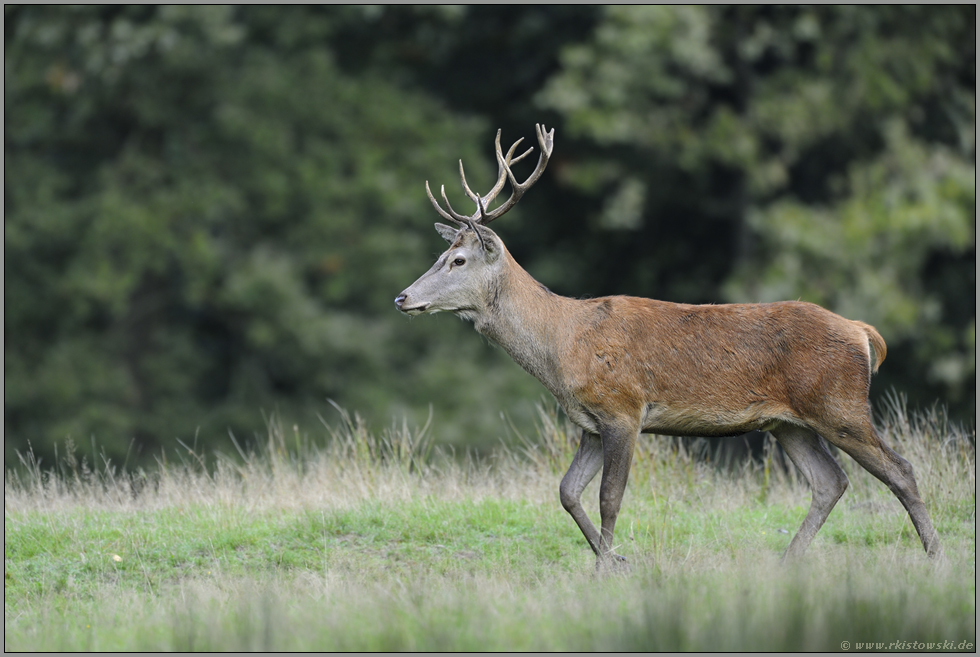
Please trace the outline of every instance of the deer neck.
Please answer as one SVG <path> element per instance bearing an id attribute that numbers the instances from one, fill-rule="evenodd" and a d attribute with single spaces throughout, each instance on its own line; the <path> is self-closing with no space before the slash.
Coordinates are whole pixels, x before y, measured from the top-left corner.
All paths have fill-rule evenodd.
<path id="1" fill-rule="evenodd" d="M 570 338 L 570 316 L 573 310 L 574 300 L 554 294 L 530 275 L 505 251 L 503 255 L 505 259 L 502 275 L 492 281 L 488 289 L 486 308 L 473 317 L 475 329 L 503 348 L 517 363 L 554 393 L 563 387 L 564 377 L 561 367 L 561 354 L 567 350 Z"/>

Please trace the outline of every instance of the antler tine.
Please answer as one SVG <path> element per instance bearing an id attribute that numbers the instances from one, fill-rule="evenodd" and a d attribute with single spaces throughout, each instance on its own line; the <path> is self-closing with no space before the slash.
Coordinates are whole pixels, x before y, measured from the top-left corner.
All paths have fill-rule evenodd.
<path id="1" fill-rule="evenodd" d="M 497 181 L 493 187 L 482 199 L 483 205 L 488 206 L 497 196 L 507 181 L 507 177 L 505 169 L 501 163 L 502 152 L 500 144 L 501 130 L 498 129 L 495 140 L 495 151 L 498 162 L 498 177 Z M 520 140 L 519 139 L 510 149 L 507 156 L 509 159 Z"/>
<path id="2" fill-rule="evenodd" d="M 513 165 L 520 161 L 528 155 L 534 150 L 533 146 L 528 148 L 528 150 L 523 153 L 515 159 L 512 159 L 512 154 L 521 141 L 523 141 L 523 138 L 520 138 L 511 148 L 508 152 L 506 160 L 509 165 Z"/>
<path id="3" fill-rule="evenodd" d="M 473 193 L 466 182 L 461 160 L 460 163 L 460 169 L 464 188 L 468 195 L 475 200 L 478 210 L 473 216 L 465 216 L 455 212 L 452 208 L 445 191 L 445 186 L 441 186 L 441 196 L 450 212 L 455 217 L 454 220 L 457 224 L 470 228 L 475 234 L 483 249 L 487 249 L 483 237 L 483 236 L 477 228 L 480 222 L 476 217 L 485 213 L 484 207 L 479 196 Z"/>
<path id="4" fill-rule="evenodd" d="M 472 191 L 467 182 L 462 160 L 460 160 L 459 165 L 461 180 L 465 192 L 477 205 L 479 211 L 480 203 L 480 196 Z"/>
<path id="5" fill-rule="evenodd" d="M 483 236 L 477 228 L 477 225 L 482 224 L 482 219 L 486 217 L 486 204 L 482 198 L 471 190 L 466 180 L 462 160 L 460 160 L 460 172 L 462 184 L 466 193 L 477 205 L 477 212 L 470 217 L 464 218 L 464 223 L 471 228 L 476 235 L 482 247 L 486 248 Z"/>
<path id="6" fill-rule="evenodd" d="M 439 214 L 444 218 L 458 225 L 464 225 L 466 224 L 444 210 L 435 198 L 431 191 L 427 180 L 425 184 L 427 194 L 430 201 Z M 443 198 L 446 199 L 445 195 L 444 186 L 443 187 Z M 448 200 L 446 202 L 448 206 Z"/>
<path id="7" fill-rule="evenodd" d="M 536 168 L 523 183 L 518 183 L 509 165 L 515 163 L 530 153 L 533 147 L 513 161 L 510 157 L 520 140 L 514 145 L 508 153 L 508 158 L 503 156 L 499 147 L 499 130 L 498 134 L 497 149 L 498 166 L 503 170 L 510 182 L 513 190 L 509 199 L 503 204 L 491 212 L 481 212 L 480 223 L 485 225 L 498 218 L 511 209 L 520 199 L 523 195 L 541 176 L 548 163 L 553 147 L 554 128 L 549 132 L 545 132 L 545 126 L 536 123 L 536 132 L 541 150 Z M 502 184 L 499 180 L 498 184 L 502 189 Z"/>
<path id="8" fill-rule="evenodd" d="M 471 219 L 464 215 L 459 214 L 452 208 L 445 191 L 445 185 L 441 185 L 441 196 L 450 214 L 452 214 L 457 224 L 467 225 L 467 220 Z"/>
<path id="9" fill-rule="evenodd" d="M 518 139 L 510 148 L 505 157 L 502 153 L 500 145 L 500 140 L 501 130 L 498 129 L 497 135 L 495 141 L 495 147 L 498 163 L 498 178 L 496 183 L 492 189 L 481 199 L 484 207 L 481 216 L 484 216 L 486 207 L 495 199 L 506 183 L 508 178 L 506 166 L 520 161 L 533 151 L 533 146 L 515 159 L 513 159 L 513 154 L 519 144 L 523 141 L 523 137 Z"/>

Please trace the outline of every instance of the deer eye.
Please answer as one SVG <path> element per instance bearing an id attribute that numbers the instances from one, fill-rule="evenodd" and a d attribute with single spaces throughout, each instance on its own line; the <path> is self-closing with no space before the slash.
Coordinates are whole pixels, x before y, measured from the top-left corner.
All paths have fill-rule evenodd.
<path id="1" fill-rule="evenodd" d="M 452 264 L 455 266 L 460 266 L 464 265 L 466 261 L 465 260 L 464 258 L 459 257 L 454 260 Z"/>

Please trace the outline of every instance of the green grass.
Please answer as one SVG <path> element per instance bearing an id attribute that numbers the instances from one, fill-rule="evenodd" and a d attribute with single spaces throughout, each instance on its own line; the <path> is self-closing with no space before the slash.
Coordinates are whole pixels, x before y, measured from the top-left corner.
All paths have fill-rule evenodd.
<path id="1" fill-rule="evenodd" d="M 453 461 L 427 445 L 424 434 L 397 427 L 375 437 L 349 417 L 320 447 L 273 424 L 264 450 L 232 459 L 185 452 L 185 462 L 163 463 L 158 473 L 95 472 L 68 458 L 54 474 L 35 467 L 5 474 L 5 649 L 16 650 L 841 650 L 843 644 L 913 642 L 975 647 L 975 451 L 971 435 L 947 426 L 935 414 L 910 418 L 899 408 L 882 422 L 887 440 L 910 460 L 948 556 L 938 564 L 927 559 L 903 509 L 886 488 L 842 456 L 852 484 L 802 561 L 784 564 L 779 559 L 809 507 L 809 492 L 791 471 L 744 462 L 719 469 L 675 439 L 646 439 L 640 444 L 617 530 L 618 549 L 632 564 L 627 574 L 595 577 L 591 551 L 557 500 L 557 483 L 572 454 L 571 428 L 543 413 L 540 439 L 522 453 L 502 450 L 487 462 Z M 587 509 L 597 518 L 596 484 L 586 490 Z"/>

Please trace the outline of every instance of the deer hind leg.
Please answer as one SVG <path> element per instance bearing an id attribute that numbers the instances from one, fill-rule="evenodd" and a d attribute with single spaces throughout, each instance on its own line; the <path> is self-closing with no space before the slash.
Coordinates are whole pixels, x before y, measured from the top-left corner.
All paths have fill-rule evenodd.
<path id="1" fill-rule="evenodd" d="M 938 535 L 933 526 L 924 504 L 919 494 L 911 465 L 881 440 L 868 418 L 854 429 L 848 428 L 842 429 L 833 434 L 832 442 L 852 457 L 863 467 L 889 487 L 907 511 L 918 534 L 926 552 L 931 557 L 941 557 L 943 553 Z"/>
<path id="2" fill-rule="evenodd" d="M 581 494 L 603 466 L 603 451 L 602 442 L 599 436 L 583 430 L 579 447 L 572 462 L 560 485 L 560 497 L 562 505 L 575 521 L 584 535 L 590 546 L 597 556 L 600 554 L 600 535 L 592 522 L 588 517 L 581 503 Z"/>
<path id="3" fill-rule="evenodd" d="M 803 474 L 810 485 L 812 497 L 810 508 L 800 528 L 792 540 L 783 558 L 799 557 L 803 554 L 848 486 L 848 478 L 828 450 L 823 438 L 808 428 L 789 424 L 785 424 L 771 431 L 796 466 Z"/>

